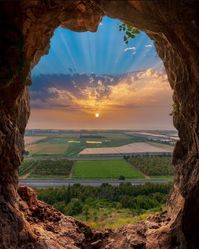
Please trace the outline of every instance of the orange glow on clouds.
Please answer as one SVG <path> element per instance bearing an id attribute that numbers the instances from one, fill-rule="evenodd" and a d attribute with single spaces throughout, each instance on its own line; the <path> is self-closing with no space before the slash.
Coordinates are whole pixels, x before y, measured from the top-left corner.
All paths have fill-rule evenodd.
<path id="1" fill-rule="evenodd" d="M 55 87 L 49 87 L 49 93 L 56 93 L 56 98 L 51 97 L 48 101 L 49 104 L 54 103 L 66 105 L 66 108 L 49 110 L 51 109 L 33 109 L 31 118 L 29 123 L 28 128 L 50 128 L 75 129 L 102 129 L 117 128 L 132 129 L 157 128 L 171 128 L 171 118 L 169 115 L 171 107 L 171 90 L 165 73 L 155 71 L 151 68 L 133 75 L 128 75 L 116 84 L 109 85 L 108 94 L 100 95 L 99 93 L 104 91 L 105 85 L 99 80 L 96 86 L 86 85 L 81 91 L 82 96 L 80 97 L 75 95 L 75 93 L 68 90 L 61 90 Z M 70 109 L 67 109 L 67 104 L 70 103 Z M 95 120 L 93 117 L 93 112 L 95 115 Z"/>

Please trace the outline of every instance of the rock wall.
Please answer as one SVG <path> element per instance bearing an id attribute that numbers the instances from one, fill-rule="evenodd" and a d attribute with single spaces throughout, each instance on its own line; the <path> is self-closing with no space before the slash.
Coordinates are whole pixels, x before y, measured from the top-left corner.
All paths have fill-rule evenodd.
<path id="1" fill-rule="evenodd" d="M 199 149 L 199 102 L 198 98 L 199 72 L 199 2 L 195 0 L 165 0 L 159 1 L 103 0 L 16 0 L 11 1 L 1 0 L 0 5 L 0 50 L 1 54 L 0 61 L 0 168 L 1 175 L 0 182 L 0 221 L 5 225 L 0 227 L 0 243 L 6 245 L 1 248 L 18 248 L 12 246 L 23 239 L 36 236 L 19 210 L 18 195 L 16 191 L 18 180 L 18 168 L 23 158 L 23 137 L 25 128 L 29 115 L 29 106 L 28 87 L 31 83 L 30 76 L 30 70 L 39 60 L 42 55 L 48 52 L 50 39 L 55 28 L 59 25 L 77 31 L 96 31 L 103 14 L 119 19 L 143 30 L 154 40 L 159 55 L 163 61 L 173 93 L 173 117 L 174 125 L 178 130 L 180 139 L 175 146 L 173 161 L 176 171 L 176 177 L 173 192 L 168 203 L 168 214 L 170 220 L 167 225 L 167 233 L 170 233 L 171 243 L 170 248 L 182 248 L 195 249 L 199 247 L 199 233 L 197 227 L 199 223 L 199 216 L 197 215 L 199 208 L 199 161 L 198 157 Z M 141 248 L 150 248 L 146 243 Z M 161 235 L 161 228 L 157 228 Z M 5 237 L 5 231 L 9 231 Z"/>

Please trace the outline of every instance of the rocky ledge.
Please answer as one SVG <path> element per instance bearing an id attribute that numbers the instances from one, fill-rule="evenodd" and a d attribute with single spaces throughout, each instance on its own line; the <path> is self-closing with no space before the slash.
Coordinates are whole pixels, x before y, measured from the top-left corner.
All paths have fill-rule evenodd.
<path id="1" fill-rule="evenodd" d="M 166 212 L 159 215 L 151 216 L 145 221 L 135 224 L 127 225 L 117 230 L 95 231 L 91 229 L 86 225 L 71 217 L 67 217 L 52 207 L 43 202 L 38 200 L 33 190 L 25 186 L 21 186 L 18 190 L 19 196 L 19 204 L 18 208 L 14 208 L 2 200 L 0 202 L 1 207 L 4 205 L 3 211 L 0 215 L 0 221 L 5 221 L 0 225 L 4 232 L 4 236 L 0 235 L 0 240 L 1 248 L 19 249 L 28 249 L 32 248 L 37 249 L 75 249 L 79 248 L 90 249 L 128 249 L 132 248 L 137 249 L 160 249 L 179 248 L 172 243 L 174 242 L 170 233 L 172 228 L 169 226 L 170 220 L 167 216 Z M 15 233 L 10 237 L 10 227 L 12 227 L 15 226 Z M 5 231 L 7 231 L 8 236 L 5 236 Z M 6 223 L 7 219 L 10 221 Z"/>

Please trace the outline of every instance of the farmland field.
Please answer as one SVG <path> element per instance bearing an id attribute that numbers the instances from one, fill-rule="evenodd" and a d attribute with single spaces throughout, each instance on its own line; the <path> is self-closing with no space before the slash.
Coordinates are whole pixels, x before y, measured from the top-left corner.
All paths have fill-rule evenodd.
<path id="1" fill-rule="evenodd" d="M 72 161 L 62 160 L 25 160 L 20 167 L 19 172 L 20 179 L 21 178 L 40 179 L 56 179 L 65 178 L 69 177 L 72 167 L 73 163 Z"/>
<path id="2" fill-rule="evenodd" d="M 126 145 L 115 147 L 111 147 L 91 148 L 87 148 L 80 152 L 81 157 L 82 156 L 97 155 L 105 155 L 109 154 L 114 155 L 118 155 L 130 153 L 130 154 L 137 153 L 171 153 L 173 149 L 173 147 L 168 145 L 159 144 L 159 143 L 139 142 L 135 142 L 137 143 L 131 143 Z"/>
<path id="3" fill-rule="evenodd" d="M 101 133 L 97 134 L 102 138 L 81 138 L 79 133 L 76 134 L 57 134 L 49 135 L 45 137 L 43 135 L 43 140 L 39 141 L 40 139 L 36 136 L 39 140 L 38 140 L 33 144 L 29 144 L 31 143 L 26 144 L 26 151 L 28 151 L 30 156 L 51 156 L 60 155 L 64 157 L 70 157 L 77 156 L 79 152 L 86 148 L 112 147 L 125 145 L 130 143 L 146 141 L 137 137 L 130 137 L 124 134 L 120 133 Z M 24 139 L 28 141 L 28 137 Z"/>
<path id="4" fill-rule="evenodd" d="M 33 144 L 28 146 L 27 149 L 32 155 L 47 155 L 62 154 L 66 151 L 68 146 L 67 143 L 63 144 L 64 143 L 36 143 L 38 144 Z"/>
<path id="5" fill-rule="evenodd" d="M 146 175 L 153 177 L 158 177 L 173 176 L 174 174 L 174 169 L 171 162 L 171 157 L 165 156 L 136 156 L 130 158 L 129 161 L 132 165 L 138 169 Z"/>
<path id="6" fill-rule="evenodd" d="M 47 137 L 43 136 L 25 136 L 24 138 L 26 146 L 27 145 L 38 142 L 39 141 L 43 140 Z"/>
<path id="7" fill-rule="evenodd" d="M 132 166 L 127 163 L 126 161 L 122 160 L 89 160 L 87 161 L 85 160 L 81 161 L 77 161 L 74 165 L 73 172 L 73 178 L 96 178 L 94 179 L 101 178 L 110 178 L 114 179 L 120 177 L 118 176 L 123 176 L 126 178 L 144 178 L 144 175 L 137 170 Z"/>

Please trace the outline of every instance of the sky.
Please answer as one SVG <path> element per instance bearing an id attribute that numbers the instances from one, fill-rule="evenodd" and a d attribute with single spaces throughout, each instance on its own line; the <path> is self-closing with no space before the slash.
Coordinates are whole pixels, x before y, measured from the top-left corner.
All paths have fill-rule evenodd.
<path id="1" fill-rule="evenodd" d="M 173 129 L 171 117 L 172 93 L 161 61 L 157 54 L 152 40 L 143 32 L 139 34 L 126 45 L 123 40 L 123 34 L 119 29 L 120 21 L 104 17 L 98 28 L 97 33 L 85 32 L 74 32 L 60 27 L 56 29 L 51 40 L 49 53 L 41 58 L 39 62 L 32 70 L 32 85 L 30 90 L 31 102 L 31 116 L 28 124 L 28 128 L 53 129 Z"/>

